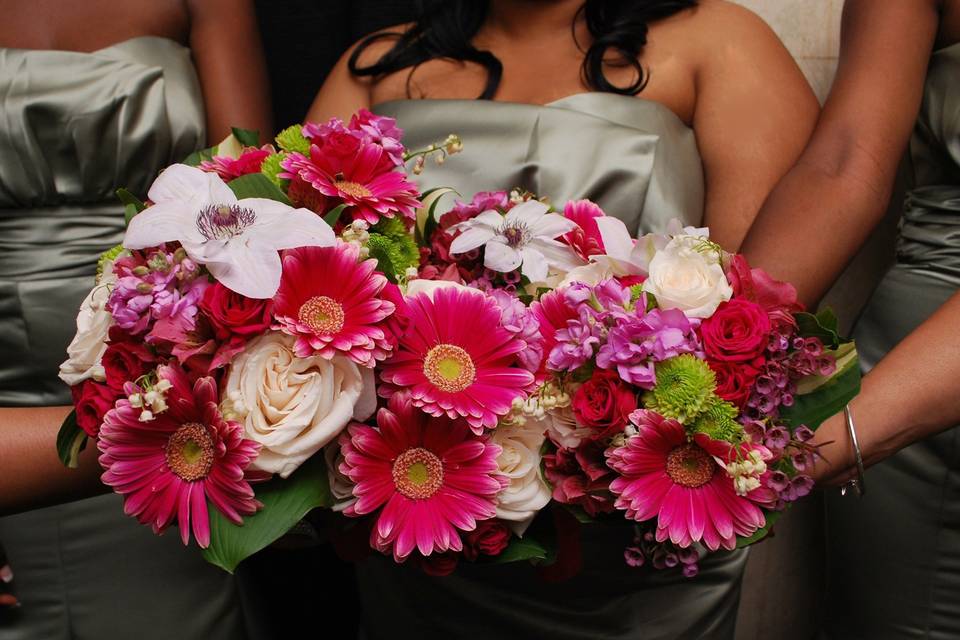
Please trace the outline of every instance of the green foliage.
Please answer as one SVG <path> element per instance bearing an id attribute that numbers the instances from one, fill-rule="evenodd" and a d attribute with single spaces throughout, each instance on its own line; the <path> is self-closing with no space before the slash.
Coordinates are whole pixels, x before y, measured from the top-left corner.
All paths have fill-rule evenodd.
<path id="1" fill-rule="evenodd" d="M 228 185 L 238 199 L 253 198 L 265 198 L 281 202 L 288 205 L 291 204 L 286 195 L 272 182 L 262 173 L 242 175 L 230 181 Z"/>
<path id="2" fill-rule="evenodd" d="M 245 147 L 259 147 L 259 131 L 255 130 L 250 130 L 234 127 L 231 130 L 234 137 L 239 143 Z"/>
<path id="3" fill-rule="evenodd" d="M 309 459 L 286 480 L 277 477 L 265 483 L 254 485 L 256 497 L 265 506 L 255 514 L 244 519 L 242 526 L 234 525 L 214 508 L 210 508 L 211 543 L 202 553 L 207 561 L 232 573 L 241 561 L 279 539 L 312 509 L 331 506 L 333 501 L 330 493 L 324 459 L 318 454 Z"/>
<path id="4" fill-rule="evenodd" d="M 98 259 L 96 273 L 96 279 L 95 281 L 99 283 L 108 262 L 111 262 L 116 259 L 119 255 L 125 251 L 123 244 L 114 246 L 114 247 L 102 253 Z"/>
<path id="5" fill-rule="evenodd" d="M 125 224 L 128 225 L 131 219 L 146 208 L 146 204 L 126 189 L 120 188 L 114 192 L 124 206 L 125 212 Z"/>
<path id="6" fill-rule="evenodd" d="M 292 125 L 279 133 L 275 139 L 281 150 L 288 152 L 297 152 L 305 155 L 309 153 L 310 143 L 302 134 L 302 125 Z"/>
<path id="7" fill-rule="evenodd" d="M 384 218 L 371 229 L 368 245 L 372 256 L 376 252 L 377 256 L 383 255 L 387 256 L 396 276 L 402 275 L 408 267 L 415 267 L 419 265 L 419 250 L 416 243 L 407 230 L 402 220 L 395 218 Z"/>
<path id="8" fill-rule="evenodd" d="M 56 443 L 58 455 L 61 462 L 68 468 L 77 468 L 79 453 L 84 450 L 89 436 L 78 426 L 76 418 L 76 410 L 70 412 L 63 422 L 59 430 Z"/>
<path id="9" fill-rule="evenodd" d="M 503 564 L 521 561 L 543 561 L 548 559 L 549 555 L 549 551 L 545 547 L 528 535 L 523 538 L 513 537 L 508 546 L 502 553 L 493 559 L 492 564 Z"/>
<path id="10" fill-rule="evenodd" d="M 338 221 L 343 211 L 347 208 L 348 204 L 341 204 L 336 207 L 323 216 L 324 221 L 331 227 L 334 227 Z"/>
<path id="11" fill-rule="evenodd" d="M 836 349 L 842 342 L 838 333 L 838 320 L 831 308 L 824 308 L 815 315 L 806 312 L 793 314 L 798 324 L 800 335 L 807 337 L 816 337 L 821 339 L 827 349 Z"/>
<path id="12" fill-rule="evenodd" d="M 707 401 L 702 411 L 693 423 L 692 428 L 694 432 L 704 433 L 716 440 L 721 440 L 729 442 L 736 442 L 740 440 L 743 432 L 742 426 L 736 420 L 739 411 L 734 405 L 713 394 Z"/>
<path id="13" fill-rule="evenodd" d="M 282 152 L 267 156 L 263 161 L 261 165 L 261 173 L 271 181 L 276 186 L 282 190 L 286 189 L 290 181 L 280 178 L 278 174 L 282 172 L 281 162 L 286 158 L 287 153 Z"/>
<path id="14" fill-rule="evenodd" d="M 197 151 L 191 154 L 184 159 L 183 164 L 196 167 L 200 165 L 204 161 L 212 160 L 215 155 L 217 154 L 218 146 L 217 145 Z"/>
<path id="15" fill-rule="evenodd" d="M 695 418 L 706 408 L 708 400 L 712 397 L 716 384 L 715 374 L 706 362 L 691 354 L 683 354 L 677 357 L 656 364 L 656 385 L 653 390 L 646 392 L 642 398 L 646 407 L 666 417 L 686 423 Z"/>
<path id="16" fill-rule="evenodd" d="M 766 519 L 765 525 L 759 529 L 752 535 L 746 538 L 738 539 L 737 544 L 737 548 L 743 548 L 758 542 L 770 535 L 777 520 L 781 517 L 784 512 L 780 511 L 770 511 L 764 510 L 764 514 Z"/>
<path id="17" fill-rule="evenodd" d="M 803 424 L 815 430 L 823 421 L 841 411 L 860 391 L 861 376 L 860 365 L 853 343 L 846 343 L 833 353 L 842 355 L 837 359 L 838 368 L 835 373 L 806 393 L 799 393 L 808 381 L 802 381 L 798 388 L 793 406 L 780 408 L 781 417 L 794 426 Z"/>

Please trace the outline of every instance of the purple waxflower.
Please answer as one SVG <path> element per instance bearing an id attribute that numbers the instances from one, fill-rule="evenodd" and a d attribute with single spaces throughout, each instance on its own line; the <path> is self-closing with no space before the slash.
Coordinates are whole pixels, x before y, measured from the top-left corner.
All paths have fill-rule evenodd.
<path id="1" fill-rule="evenodd" d="M 795 439 L 800 442 L 806 442 L 814 437 L 814 432 L 810 428 L 805 425 L 801 425 L 795 429 L 793 434 Z"/>
<path id="2" fill-rule="evenodd" d="M 784 492 L 790 484 L 790 479 L 783 471 L 772 471 L 767 479 L 767 486 L 774 491 L 778 493 Z"/>
<path id="3" fill-rule="evenodd" d="M 624 558 L 627 565 L 636 568 L 644 565 L 645 559 L 643 552 L 638 546 L 628 546 L 624 552 Z"/>
<path id="4" fill-rule="evenodd" d="M 764 440 L 764 445 L 773 450 L 781 451 L 789 445 L 791 437 L 789 432 L 785 427 L 777 425 L 767 429 Z"/>

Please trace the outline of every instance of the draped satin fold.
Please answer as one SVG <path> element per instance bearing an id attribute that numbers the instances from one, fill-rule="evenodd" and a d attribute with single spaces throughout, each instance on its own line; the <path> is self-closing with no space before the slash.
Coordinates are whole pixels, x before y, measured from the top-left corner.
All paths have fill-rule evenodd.
<path id="1" fill-rule="evenodd" d="M 828 617 L 822 637 L 838 640 L 896 640 L 916 637 L 937 640 L 960 639 L 960 427 L 955 427 L 906 448 L 866 472 L 867 495 L 859 501 L 827 495 Z M 909 148 L 915 186 L 906 196 L 895 264 L 881 281 L 854 328 L 863 367 L 868 370 L 952 296 L 960 286 L 960 56 L 960 44 L 935 52 L 930 61 L 921 110 Z M 944 398 L 942 402 L 956 402 L 955 398 Z"/>
<path id="2" fill-rule="evenodd" d="M 73 333 L 78 307 L 92 286 L 98 255 L 121 241 L 124 212 L 113 191 L 121 186 L 142 197 L 158 171 L 205 144 L 203 101 L 189 50 L 168 39 L 148 36 L 131 39 L 91 53 L 0 48 L 0 326 L 0 406 L 44 406 L 70 403 L 70 391 L 56 376 Z M 159 537 L 124 514 L 121 498 L 112 494 L 0 519 L 0 536 L 16 575 L 15 589 L 23 607 L 0 618 L 0 640 L 69 640 L 73 638 L 207 638 L 213 640 L 241 640 L 255 635 L 249 615 L 257 605 L 248 599 L 241 581 L 205 563 L 196 548 L 184 548 L 176 534 Z"/>
<path id="3" fill-rule="evenodd" d="M 584 92 L 542 106 L 512 103 L 457 100 L 403 100 L 379 104 L 373 111 L 397 118 L 409 149 L 421 148 L 454 132 L 463 138 L 464 150 L 440 166 L 430 163 L 418 180 L 422 189 L 440 186 L 454 187 L 467 201 L 475 192 L 518 187 L 549 197 L 560 208 L 568 199 L 591 198 L 609 214 L 621 218 L 633 233 L 663 232 L 672 217 L 696 226 L 703 217 L 703 172 L 694 134 L 670 109 L 656 102 L 611 94 Z M 704 560 L 698 577 L 686 580 L 678 571 L 628 567 L 623 560 L 624 547 L 631 542 L 632 529 L 625 524 L 583 526 L 583 571 L 571 580 L 547 584 L 528 564 L 462 565 L 452 576 L 434 579 L 410 567 L 395 565 L 391 559 L 375 556 L 359 564 L 357 571 L 364 612 L 365 639 L 397 638 L 398 630 L 422 638 L 504 638 L 684 640 L 698 638 L 732 638 L 746 551 L 719 553 Z"/>

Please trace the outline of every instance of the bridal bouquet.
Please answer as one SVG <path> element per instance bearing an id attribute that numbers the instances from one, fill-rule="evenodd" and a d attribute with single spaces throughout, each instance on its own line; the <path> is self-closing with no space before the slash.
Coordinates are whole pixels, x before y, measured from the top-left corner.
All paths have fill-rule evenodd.
<path id="1" fill-rule="evenodd" d="M 561 211 L 527 193 L 484 192 L 441 213 L 442 189 L 419 193 L 408 175 L 461 149 L 455 136 L 418 152 L 406 151 L 394 121 L 362 111 L 350 120 L 291 127 L 262 148 L 251 133 L 238 130 L 226 142 L 161 172 L 143 202 L 121 189 L 129 224 L 123 244 L 101 257 L 96 285 L 83 304 L 61 377 L 72 387 L 76 409 L 61 429 L 58 446 L 63 463 L 73 465 L 89 438 L 96 440 L 104 482 L 125 498 L 125 512 L 161 533 L 175 521 L 185 544 L 194 537 L 208 561 L 228 569 L 286 533 L 310 511 L 321 506 L 336 516 L 333 538 L 347 538 L 435 574 L 449 573 L 459 561 L 554 563 L 570 523 L 614 520 L 635 526 L 636 540 L 624 553 L 630 565 L 679 566 L 692 576 L 703 553 L 759 541 L 787 506 L 810 491 L 811 428 L 843 406 L 859 387 L 855 349 L 837 335 L 835 317 L 803 313 L 793 290 L 711 243 L 706 229 L 679 226 L 634 240 L 623 223 L 587 200 L 566 203 Z"/>

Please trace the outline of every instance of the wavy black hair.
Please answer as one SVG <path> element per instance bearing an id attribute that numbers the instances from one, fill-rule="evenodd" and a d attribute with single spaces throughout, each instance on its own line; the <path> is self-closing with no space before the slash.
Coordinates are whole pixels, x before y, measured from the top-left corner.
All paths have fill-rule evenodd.
<path id="1" fill-rule="evenodd" d="M 479 64 L 487 70 L 487 83 L 478 99 L 492 99 L 500 83 L 503 65 L 491 52 L 478 49 L 471 42 L 487 16 L 490 0 L 416 0 L 418 20 L 406 33 L 381 32 L 370 35 L 360 41 L 349 59 L 348 68 L 355 76 L 380 77 L 409 67 L 408 89 L 413 70 L 422 63 L 438 57 Z M 646 86 L 648 75 L 637 60 L 647 41 L 648 23 L 696 6 L 698 0 L 584 0 L 573 23 L 582 16 L 593 39 L 584 56 L 581 72 L 585 84 L 593 90 L 636 96 Z M 621 57 L 617 64 L 634 67 L 637 79 L 626 87 L 611 84 L 604 72 L 604 57 L 611 48 Z M 386 38 L 396 38 L 395 45 L 375 62 L 366 66 L 359 66 L 359 57 L 372 43 Z"/>

